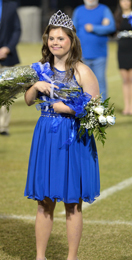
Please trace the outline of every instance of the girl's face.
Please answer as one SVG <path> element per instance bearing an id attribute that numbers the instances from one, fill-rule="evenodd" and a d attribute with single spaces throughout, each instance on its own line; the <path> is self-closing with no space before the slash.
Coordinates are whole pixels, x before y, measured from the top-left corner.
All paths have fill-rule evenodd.
<path id="1" fill-rule="evenodd" d="M 62 28 L 55 28 L 57 29 L 53 29 L 49 32 L 48 43 L 48 47 L 51 53 L 55 56 L 59 58 L 63 57 L 65 56 L 67 60 L 68 55 L 71 45 L 71 41 L 67 34 L 65 32 Z"/>
<path id="2" fill-rule="evenodd" d="M 123 11 L 126 11 L 131 9 L 131 0 L 120 0 L 119 2 L 120 6 Z"/>

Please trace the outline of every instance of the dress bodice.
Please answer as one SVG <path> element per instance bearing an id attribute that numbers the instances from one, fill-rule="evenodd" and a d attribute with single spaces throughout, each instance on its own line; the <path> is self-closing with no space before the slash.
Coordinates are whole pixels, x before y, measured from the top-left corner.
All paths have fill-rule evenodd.
<path id="1" fill-rule="evenodd" d="M 64 84 L 66 88 L 72 88 L 81 89 L 79 85 L 76 80 L 76 79 L 74 75 L 73 76 L 71 79 L 68 79 L 67 75 L 66 77 L 66 71 L 61 71 L 55 68 L 54 69 L 54 75 L 51 76 L 51 80 L 59 86 L 60 84 Z"/>
<path id="2" fill-rule="evenodd" d="M 54 71 L 52 75 L 48 76 L 50 78 L 50 82 L 54 85 L 59 86 L 59 89 L 60 91 L 63 90 L 67 92 L 67 90 L 74 91 L 80 91 L 78 92 L 83 93 L 83 91 L 82 89 L 77 82 L 77 81 L 74 75 L 73 76 L 72 78 L 67 77 L 67 75 L 66 71 L 59 71 L 58 69 L 54 68 Z M 43 113 L 47 112 L 48 114 L 49 112 L 53 114 L 54 112 L 53 108 L 50 107 L 52 106 L 44 105 L 47 103 L 42 103 L 40 104 L 41 108 L 41 112 Z M 50 98 L 46 96 L 42 93 L 39 93 L 39 99 L 43 100 L 48 102 Z M 55 88 L 54 92 L 56 90 Z"/>

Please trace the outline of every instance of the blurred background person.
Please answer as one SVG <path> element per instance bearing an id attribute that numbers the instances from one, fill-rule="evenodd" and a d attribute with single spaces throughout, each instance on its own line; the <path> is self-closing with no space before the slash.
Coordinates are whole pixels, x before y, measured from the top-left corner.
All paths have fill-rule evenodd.
<path id="1" fill-rule="evenodd" d="M 117 8 L 115 12 L 115 16 L 117 32 L 118 44 L 118 61 L 120 72 L 122 78 L 123 84 L 123 89 L 124 105 L 124 109 L 122 112 L 123 115 L 132 115 L 132 0 L 120 0 L 118 4 Z"/>
<path id="2" fill-rule="evenodd" d="M 98 0 L 84 0 L 84 5 L 79 6 L 74 10 L 72 19 L 77 31 L 77 35 L 79 38 L 81 43 L 82 51 L 82 58 L 84 63 L 90 67 L 96 76 L 99 82 L 100 94 L 102 94 L 102 98 L 103 100 L 107 98 L 108 93 L 107 92 L 106 76 L 107 54 L 107 44 L 108 38 L 107 36 L 115 31 L 115 23 L 113 15 L 110 9 L 106 6 L 98 3 Z"/>
<path id="3" fill-rule="evenodd" d="M 16 49 L 16 46 L 19 40 L 21 32 L 20 22 L 17 13 L 17 3 L 12 1 L 6 0 L 0 0 L 0 68 L 3 68 L 16 65 L 19 61 Z M 3 135 L 9 135 L 9 130 L 10 114 L 10 110 L 9 113 L 4 105 L 0 110 L 0 134 Z"/>

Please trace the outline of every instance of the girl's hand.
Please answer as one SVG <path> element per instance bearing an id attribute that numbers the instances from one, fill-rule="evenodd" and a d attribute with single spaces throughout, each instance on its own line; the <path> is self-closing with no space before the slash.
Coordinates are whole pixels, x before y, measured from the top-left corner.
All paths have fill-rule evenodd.
<path id="1" fill-rule="evenodd" d="M 74 112 L 71 108 L 70 110 L 70 107 L 69 107 L 62 102 L 61 101 L 53 104 L 53 108 L 56 113 L 66 113 L 70 114 L 75 115 L 75 110 Z"/>
<path id="2" fill-rule="evenodd" d="M 39 81 L 35 83 L 34 86 L 35 90 L 40 91 L 40 92 L 45 94 L 49 96 L 50 96 L 51 87 L 51 83 L 48 83 L 44 81 Z M 54 88 L 59 89 L 59 87 L 54 85 Z"/>
<path id="3" fill-rule="evenodd" d="M 27 104 L 29 106 L 35 103 L 35 101 L 33 101 L 37 98 L 38 94 L 38 91 L 40 91 L 40 92 L 45 94 L 49 96 L 50 94 L 52 84 L 51 86 L 51 84 L 44 81 L 39 81 L 37 82 L 30 88 L 26 91 L 25 96 L 25 101 Z M 58 89 L 59 88 L 58 86 L 54 86 L 54 88 Z"/>

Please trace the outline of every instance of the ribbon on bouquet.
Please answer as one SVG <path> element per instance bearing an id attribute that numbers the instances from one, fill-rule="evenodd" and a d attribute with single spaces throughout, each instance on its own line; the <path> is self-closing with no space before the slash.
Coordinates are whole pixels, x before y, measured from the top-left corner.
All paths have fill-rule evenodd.
<path id="1" fill-rule="evenodd" d="M 60 146 L 60 148 L 64 146 L 65 145 L 70 145 L 73 141 L 76 136 L 76 131 L 75 122 L 75 118 L 71 117 L 71 130 L 69 138 Z M 65 118 L 66 117 L 58 116 L 60 117 L 55 117 L 52 119 L 51 128 L 50 126 L 50 131 L 56 133 L 58 130 L 59 126 Z"/>
<path id="2" fill-rule="evenodd" d="M 58 116 L 53 117 L 52 122 L 50 127 L 50 131 L 54 133 L 56 133 L 58 130 L 59 126 L 65 118 L 65 117 L 58 114 Z M 42 67 L 41 66 L 43 65 L 40 65 L 40 69 L 41 68 L 42 68 L 42 77 L 43 75 L 43 80 L 45 80 L 49 83 L 51 83 L 50 98 L 51 100 L 52 98 L 52 102 L 58 101 L 54 99 L 54 83 L 48 75 L 45 75 L 47 74 L 43 72 L 43 67 Z M 72 117 L 71 120 L 71 132 L 69 137 L 66 141 L 66 142 L 62 144 L 63 147 L 66 143 L 66 145 L 70 145 L 72 142 L 75 136 L 75 118 Z M 42 103 L 36 105 L 37 109 L 40 109 L 41 108 L 41 104 L 44 104 Z M 47 104 L 45 107 L 45 111 L 47 111 L 49 107 Z M 44 100 L 44 97 L 41 98 Z M 46 103 L 46 100 L 45 101 Z"/>
<path id="3" fill-rule="evenodd" d="M 57 117 L 53 117 L 52 122 L 50 127 L 50 131 L 56 133 L 58 130 L 59 126 L 65 118 L 66 117 L 64 117 L 60 115 Z M 70 136 L 62 146 L 64 146 L 66 143 L 66 145 L 70 145 L 74 139 L 75 135 L 75 118 L 72 117 L 71 120 L 71 131 Z M 53 99 L 54 97 L 54 83 L 44 72 L 43 74 L 44 78 L 51 83 L 50 98 Z"/>

